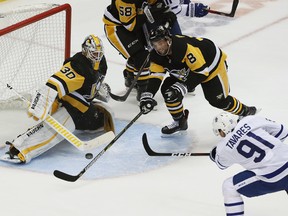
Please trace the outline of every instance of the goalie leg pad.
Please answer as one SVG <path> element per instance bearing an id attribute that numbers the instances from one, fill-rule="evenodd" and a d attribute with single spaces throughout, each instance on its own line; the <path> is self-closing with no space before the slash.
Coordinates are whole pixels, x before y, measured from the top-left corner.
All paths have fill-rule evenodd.
<path id="1" fill-rule="evenodd" d="M 40 120 L 44 120 L 47 116 L 51 109 L 53 103 L 58 93 L 58 92 L 51 88 L 45 85 L 45 86 L 38 90 L 32 99 L 32 101 L 28 110 L 28 115 L 31 116 L 35 117 L 35 120 L 40 119 Z"/>
<path id="2" fill-rule="evenodd" d="M 53 147 L 64 139 L 61 135 L 56 132 L 44 122 L 42 122 L 29 129 L 24 133 L 18 136 L 12 143 L 15 148 L 20 152 L 23 158 L 19 157 L 19 154 L 17 155 L 21 161 L 26 161 L 27 164 L 30 160 L 42 154 L 48 150 Z M 75 130 L 75 126 L 71 117 L 64 107 L 62 107 L 52 116 L 71 132 Z"/>

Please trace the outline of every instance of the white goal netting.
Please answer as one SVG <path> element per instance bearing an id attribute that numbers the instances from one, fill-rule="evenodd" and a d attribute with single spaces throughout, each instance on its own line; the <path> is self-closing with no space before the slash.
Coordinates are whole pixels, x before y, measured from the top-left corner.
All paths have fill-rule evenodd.
<path id="1" fill-rule="evenodd" d="M 40 4 L 35 5 L 23 6 L 11 11 L 0 13 L 0 109 L 21 108 L 23 104 L 21 100 L 16 96 L 14 92 L 6 87 L 7 84 L 11 85 L 15 90 L 27 98 L 41 85 L 43 85 L 50 75 L 59 70 L 63 62 L 70 54 L 70 35 L 71 13 L 70 5 Z"/>

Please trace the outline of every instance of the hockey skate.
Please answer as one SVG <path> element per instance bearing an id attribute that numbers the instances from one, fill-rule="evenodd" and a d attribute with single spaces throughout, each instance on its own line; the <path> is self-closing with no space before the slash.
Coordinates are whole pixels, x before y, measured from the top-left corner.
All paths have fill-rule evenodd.
<path id="1" fill-rule="evenodd" d="M 258 112 L 257 108 L 253 106 L 249 107 L 250 106 L 242 105 L 244 106 L 243 109 L 242 114 L 241 112 L 240 116 L 243 117 L 250 115 L 254 115 Z"/>
<path id="2" fill-rule="evenodd" d="M 196 95 L 195 91 L 195 87 L 194 89 L 188 89 L 187 95 L 194 96 Z"/>
<path id="3" fill-rule="evenodd" d="M 10 151 L 7 151 L 4 155 L 0 157 L 0 160 L 7 162 L 16 164 L 25 163 L 25 160 L 22 154 L 14 147 L 12 143 L 8 142 L 5 143 L 8 145 L 10 145 L 9 150 Z M 19 157 L 19 156 L 22 158 L 21 160 Z"/>
<path id="4" fill-rule="evenodd" d="M 191 88 L 191 86 L 187 85 L 188 95 L 192 95 L 195 96 L 196 95 L 195 92 L 195 88 Z"/>
<path id="5" fill-rule="evenodd" d="M 186 110 L 184 110 L 184 114 L 182 118 L 176 121 L 175 121 L 171 124 L 163 127 L 161 131 L 162 133 L 161 137 L 168 137 L 181 135 L 185 135 L 187 134 L 188 124 L 188 118 L 189 112 L 186 108 Z"/>

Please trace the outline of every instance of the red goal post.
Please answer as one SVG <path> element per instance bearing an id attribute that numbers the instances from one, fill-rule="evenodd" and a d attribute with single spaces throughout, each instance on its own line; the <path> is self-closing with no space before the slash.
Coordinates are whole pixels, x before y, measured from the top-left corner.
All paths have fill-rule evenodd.
<path id="1" fill-rule="evenodd" d="M 59 5 L 53 4 L 37 4 L 35 5 L 23 6 L 10 11 L 0 13 L 0 103 L 0 109 L 15 108 L 21 108 L 22 103 L 13 92 L 6 88 L 6 84 L 12 85 L 15 90 L 24 95 L 28 96 L 40 86 L 44 84 L 49 77 L 60 68 L 65 58 L 70 57 L 71 29 L 71 6 L 68 4 Z"/>

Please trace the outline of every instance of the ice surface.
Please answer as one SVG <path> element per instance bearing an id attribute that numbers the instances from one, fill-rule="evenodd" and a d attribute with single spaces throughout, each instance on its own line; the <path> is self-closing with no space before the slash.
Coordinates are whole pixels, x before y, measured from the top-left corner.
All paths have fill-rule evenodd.
<path id="1" fill-rule="evenodd" d="M 188 216 L 217 216 L 225 215 L 221 188 L 223 180 L 243 169 L 237 166 L 224 171 L 219 170 L 207 157 L 165 158 L 152 158 L 147 156 L 141 144 L 141 136 L 144 131 L 148 134 L 149 141 L 155 150 L 164 151 L 169 150 L 201 152 L 208 152 L 219 139 L 212 134 L 211 120 L 219 111 L 209 105 L 203 96 L 201 87 L 197 87 L 195 96 L 188 96 L 185 100 L 185 108 L 190 109 L 189 124 L 189 135 L 183 140 L 169 143 L 158 137 L 160 128 L 172 121 L 159 94 L 155 95 L 159 104 L 158 110 L 141 117 L 114 146 L 106 152 L 80 180 L 74 183 L 68 183 L 55 178 L 50 172 L 54 169 L 75 173 L 89 161 L 78 154 L 73 147 L 63 143 L 29 165 L 9 167 L 0 164 L 0 191 L 1 215 L 39 215 L 43 216 L 60 215 L 80 216 L 78 215 L 125 216 L 135 215 L 142 216 L 152 215 L 169 216 L 175 215 Z M 228 54 L 229 74 L 232 95 L 249 105 L 255 105 L 262 108 L 260 114 L 288 125 L 288 114 L 286 94 L 288 90 L 287 82 L 288 78 L 287 71 L 288 0 L 262 0 L 255 1 L 241 0 L 235 18 L 212 15 L 198 19 L 180 19 L 184 34 L 208 37 L 216 42 Z M 109 0 L 94 1 L 90 0 L 69 0 L 73 8 L 72 49 L 74 53 L 80 50 L 80 45 L 85 36 L 92 33 L 99 35 L 103 39 L 109 69 L 106 80 L 111 86 L 113 93 L 123 93 L 122 71 L 126 62 L 114 49 L 105 38 L 103 30 L 102 15 L 105 8 L 110 2 Z M 256 216 L 287 215 L 287 195 L 283 192 L 277 193 L 250 199 L 244 198 L 247 216 Z M 10 140 L 26 128 L 31 122 L 18 120 L 26 117 L 12 111 L 0 111 L 1 118 L 0 131 L 0 141 Z M 110 101 L 110 105 L 114 111 L 117 121 L 117 131 L 121 130 L 139 111 L 134 92 L 125 103 Z M 0 2 L 0 12 L 22 4 L 44 2 L 39 0 L 9 0 Z M 211 8 L 229 10 L 230 1 L 218 0 L 205 1 Z M 64 156 L 69 163 L 63 164 L 64 157 L 60 155 L 65 151 L 71 152 L 71 157 Z M 54 3 L 66 3 L 65 1 L 55 0 Z M 39 172 L 39 167 L 44 169 Z"/>

